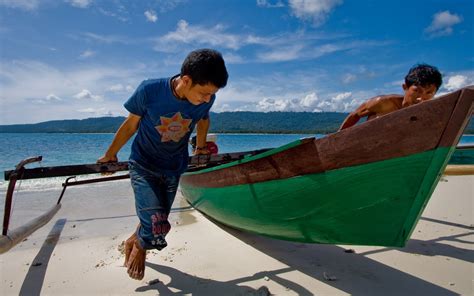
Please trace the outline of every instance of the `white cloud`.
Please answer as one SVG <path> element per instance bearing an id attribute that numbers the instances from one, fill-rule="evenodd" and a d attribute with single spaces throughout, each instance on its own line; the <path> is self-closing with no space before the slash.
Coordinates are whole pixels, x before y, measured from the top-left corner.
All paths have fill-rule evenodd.
<path id="1" fill-rule="evenodd" d="M 128 85 L 124 86 L 123 84 L 115 84 L 111 86 L 110 86 L 108 90 L 112 92 L 118 93 L 127 92 L 131 92 L 135 89 L 130 85 Z"/>
<path id="2" fill-rule="evenodd" d="M 89 7 L 89 6 L 92 2 L 92 0 L 68 0 L 67 2 L 71 4 L 73 6 L 79 8 L 85 8 Z"/>
<path id="3" fill-rule="evenodd" d="M 43 98 L 37 99 L 33 99 L 32 102 L 39 104 L 45 104 L 57 102 L 62 101 L 62 99 L 54 94 L 50 94 Z"/>
<path id="4" fill-rule="evenodd" d="M 270 51 L 261 52 L 256 55 L 261 61 L 266 62 L 274 62 L 287 61 L 296 60 L 302 56 L 303 45 L 299 44 L 289 46 L 271 49 Z"/>
<path id="5" fill-rule="evenodd" d="M 283 2 L 281 0 L 277 0 L 272 2 L 271 0 L 257 0 L 257 6 L 261 7 L 270 8 L 278 8 L 283 7 L 285 6 Z"/>
<path id="6" fill-rule="evenodd" d="M 45 63 L 32 60 L 15 60 L 13 61 L 0 63 L 0 124 L 29 123 L 56 119 L 73 118 L 83 118 L 86 113 L 78 113 L 77 110 L 89 107 L 97 108 L 97 104 L 106 104 L 107 109 L 116 114 L 125 114 L 123 103 L 134 89 L 131 85 L 136 86 L 145 77 L 150 76 L 146 70 L 150 68 L 139 65 L 125 65 L 118 67 L 101 66 L 97 65 L 85 67 L 68 67 L 64 69 L 57 68 Z M 120 93 L 109 92 L 110 85 L 122 84 L 124 91 Z M 75 94 L 85 99 L 76 99 Z M 108 94 L 102 97 L 97 94 Z M 43 108 L 45 103 L 49 108 Z M 80 90 L 89 90 L 84 93 Z"/>
<path id="7" fill-rule="evenodd" d="M 102 107 L 96 108 L 88 107 L 90 108 L 86 108 L 78 109 L 77 112 L 82 113 L 86 113 L 95 116 L 113 116 L 113 112 L 112 111 Z"/>
<path id="8" fill-rule="evenodd" d="M 343 0 L 289 0 L 289 4 L 293 14 L 298 18 L 305 20 L 311 20 L 316 27 L 324 23 L 332 10 L 337 6 L 343 3 Z"/>
<path id="9" fill-rule="evenodd" d="M 82 52 L 79 57 L 82 59 L 88 58 L 94 56 L 96 53 L 95 52 L 90 50 L 85 50 L 87 51 Z"/>
<path id="10" fill-rule="evenodd" d="M 225 27 L 219 24 L 213 27 L 209 28 L 198 26 L 193 26 L 184 20 L 179 20 L 176 31 L 169 33 L 158 39 L 154 49 L 158 51 L 172 52 L 179 47 L 179 43 L 189 44 L 195 47 L 198 45 L 210 45 L 214 47 L 222 47 L 236 50 L 242 46 L 241 39 L 238 35 L 224 33 Z"/>
<path id="11" fill-rule="evenodd" d="M 426 28 L 425 31 L 427 33 L 432 37 L 436 37 L 445 36 L 452 34 L 453 30 L 453 26 L 461 22 L 462 22 L 462 17 L 458 15 L 452 13 L 448 11 L 445 11 L 437 13 L 433 16 L 433 20 L 429 27 Z"/>
<path id="12" fill-rule="evenodd" d="M 38 8 L 41 1 L 37 0 L 0 0 L 0 6 L 5 6 L 5 7 L 21 9 L 26 10 L 34 10 Z"/>
<path id="13" fill-rule="evenodd" d="M 357 80 L 357 76 L 351 73 L 347 73 L 343 76 L 342 81 L 344 84 L 348 84 L 353 82 Z"/>
<path id="14" fill-rule="evenodd" d="M 0 102 L 8 104 L 24 104 L 28 100 L 44 100 L 48 95 L 53 94 L 65 101 L 74 97 L 81 90 L 94 90 L 95 94 L 91 95 L 91 99 L 97 99 L 96 93 L 106 93 L 111 85 L 120 84 L 124 84 L 123 89 L 128 92 L 133 91 L 133 89 L 130 85 L 137 85 L 147 75 L 143 72 L 145 69 L 138 66 L 110 67 L 96 66 L 61 69 L 54 67 L 44 63 L 32 60 L 15 60 L 13 61 L 0 63 Z M 121 100 L 120 105 L 124 98 L 120 96 L 115 97 Z"/>
<path id="15" fill-rule="evenodd" d="M 144 12 L 144 14 L 146 17 L 147 21 L 152 22 L 156 22 L 158 18 L 156 12 L 152 10 L 148 10 Z"/>
<path id="16" fill-rule="evenodd" d="M 54 94 L 49 94 L 46 98 L 47 101 L 61 101 L 61 98 L 60 98 Z"/>
<path id="17" fill-rule="evenodd" d="M 82 100 L 87 100 L 102 101 L 102 97 L 98 95 L 93 95 L 89 90 L 85 89 L 82 90 L 82 91 L 75 95 L 73 96 L 76 98 Z"/>
<path id="18" fill-rule="evenodd" d="M 93 40 L 109 44 L 115 43 L 128 44 L 133 42 L 128 38 L 123 36 L 113 35 L 101 35 L 93 33 L 88 32 L 80 34 L 83 36 L 87 39 Z"/>
<path id="19" fill-rule="evenodd" d="M 121 84 L 114 84 L 116 85 L 112 85 L 109 89 L 110 91 L 115 92 L 120 92 L 124 90 L 124 86 Z"/>
<path id="20" fill-rule="evenodd" d="M 461 75 L 457 74 L 459 75 L 455 75 L 448 77 L 448 78 L 444 85 L 444 88 L 449 91 L 449 92 L 454 91 L 467 86 L 469 85 L 473 85 L 474 83 L 474 77 L 470 77 L 463 75 Z"/>
<path id="21" fill-rule="evenodd" d="M 311 93 L 297 97 L 295 94 L 293 98 L 279 98 L 265 97 L 257 101 L 251 102 L 234 102 L 216 103 L 215 109 L 213 108 L 212 112 L 237 111 L 246 111 L 269 112 L 276 111 L 299 112 L 351 112 L 361 103 L 353 99 L 353 96 L 351 92 L 340 93 L 330 96 L 319 97 L 315 92 L 311 92 Z"/>

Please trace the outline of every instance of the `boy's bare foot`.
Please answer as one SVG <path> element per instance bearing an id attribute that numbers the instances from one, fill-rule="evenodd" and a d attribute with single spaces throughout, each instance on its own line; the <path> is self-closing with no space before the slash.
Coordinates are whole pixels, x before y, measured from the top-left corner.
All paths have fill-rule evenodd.
<path id="1" fill-rule="evenodd" d="M 134 244 L 133 245 L 132 251 L 130 252 L 129 259 L 126 265 L 128 266 L 127 272 L 131 278 L 138 280 L 139 280 L 143 279 L 144 275 L 146 255 L 146 250 L 143 249 L 139 244 L 138 240 L 135 240 Z"/>
<path id="2" fill-rule="evenodd" d="M 125 257 L 124 266 L 127 267 L 128 267 L 127 262 L 128 264 L 129 257 L 131 252 L 133 248 L 134 243 L 137 239 L 136 233 L 134 232 L 125 242 L 124 247 Z"/>

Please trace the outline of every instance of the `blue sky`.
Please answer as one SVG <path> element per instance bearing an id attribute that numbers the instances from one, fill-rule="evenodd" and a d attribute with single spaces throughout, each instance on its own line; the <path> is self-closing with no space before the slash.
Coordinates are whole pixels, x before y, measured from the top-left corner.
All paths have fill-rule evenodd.
<path id="1" fill-rule="evenodd" d="M 249 111 L 350 111 L 367 98 L 381 94 L 402 92 L 401 84 L 409 68 L 416 63 L 428 63 L 437 66 L 443 74 L 444 83 L 439 93 L 445 93 L 474 83 L 474 0 L 413 0 L 409 1 L 349 0 L 144 0 L 136 1 L 114 0 L 0 0 L 0 124 L 32 123 L 50 120 L 126 115 L 123 104 L 142 80 L 170 76 L 179 72 L 181 62 L 189 51 L 199 48 L 215 48 L 224 55 L 230 76 L 227 87 L 219 91 L 213 112 L 244 110 Z"/>

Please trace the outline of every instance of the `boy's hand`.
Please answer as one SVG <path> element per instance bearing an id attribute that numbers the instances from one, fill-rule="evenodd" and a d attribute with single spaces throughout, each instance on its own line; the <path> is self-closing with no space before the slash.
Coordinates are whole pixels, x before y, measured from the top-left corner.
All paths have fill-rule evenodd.
<path id="1" fill-rule="evenodd" d="M 204 148 L 197 147 L 194 151 L 194 155 L 209 155 L 210 153 L 210 151 L 206 148 L 208 147 L 202 147 Z"/>
<path id="2" fill-rule="evenodd" d="M 117 162 L 118 160 L 118 159 L 115 155 L 113 156 L 109 156 L 105 155 L 101 157 L 97 160 L 97 163 L 106 163 Z M 115 174 L 112 172 L 104 172 L 106 173 L 101 173 L 102 176 L 109 176 Z"/>
<path id="3" fill-rule="evenodd" d="M 114 162 L 118 162 L 118 160 L 117 156 L 111 156 L 105 155 L 101 157 L 97 160 L 97 163 L 105 163 Z"/>

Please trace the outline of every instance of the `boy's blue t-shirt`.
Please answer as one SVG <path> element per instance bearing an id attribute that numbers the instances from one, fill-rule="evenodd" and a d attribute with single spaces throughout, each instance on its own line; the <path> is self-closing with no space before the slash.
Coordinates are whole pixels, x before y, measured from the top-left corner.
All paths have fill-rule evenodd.
<path id="1" fill-rule="evenodd" d="M 148 170 L 163 173 L 167 175 L 180 175 L 186 170 L 188 162 L 188 142 L 191 134 L 196 124 L 200 119 L 207 118 L 210 109 L 215 99 L 215 95 L 212 96 L 210 102 L 194 105 L 188 101 L 179 99 L 172 94 L 171 81 L 175 76 L 170 78 L 152 79 L 143 81 L 132 96 L 125 102 L 124 107 L 131 113 L 141 116 L 138 130 L 132 146 L 130 160 L 134 161 Z"/>

